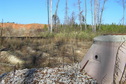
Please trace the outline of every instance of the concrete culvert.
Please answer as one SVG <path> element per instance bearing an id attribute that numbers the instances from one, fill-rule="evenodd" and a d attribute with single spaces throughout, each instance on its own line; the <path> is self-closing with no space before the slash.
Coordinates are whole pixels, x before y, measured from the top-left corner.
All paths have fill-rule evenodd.
<path id="1" fill-rule="evenodd" d="M 126 35 L 103 35 L 101 36 L 95 37 L 93 43 L 91 47 L 87 53 L 82 60 L 80 64 L 81 67 L 81 71 L 85 70 L 84 71 L 89 75 L 95 79 L 96 79 L 99 84 L 124 84 L 126 78 L 125 73 L 126 75 L 126 69 L 125 71 L 126 67 Z"/>

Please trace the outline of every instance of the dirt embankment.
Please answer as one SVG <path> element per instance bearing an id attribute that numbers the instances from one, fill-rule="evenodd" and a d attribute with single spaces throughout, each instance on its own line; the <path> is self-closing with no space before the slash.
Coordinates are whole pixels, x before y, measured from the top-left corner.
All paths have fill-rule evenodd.
<path id="1" fill-rule="evenodd" d="M 30 29 L 34 29 L 32 28 L 37 29 L 41 29 L 45 27 L 46 26 L 48 25 L 44 24 L 39 24 L 35 23 L 31 24 L 23 24 L 9 23 L 3 23 L 3 25 L 2 27 L 2 23 L 0 23 L 0 27 L 7 28 L 20 29 L 21 28 Z"/>
<path id="2" fill-rule="evenodd" d="M 1 35 L 6 37 L 10 36 L 8 37 L 12 36 L 10 37 L 16 37 L 20 36 L 18 37 L 25 36 L 36 36 L 42 34 L 40 33 L 46 31 L 48 26 L 45 24 L 34 24 L 36 23 L 32 24 L 22 24 L 8 23 L 2 23 L 4 24 L 0 23 L 0 31 L 2 32 Z"/>

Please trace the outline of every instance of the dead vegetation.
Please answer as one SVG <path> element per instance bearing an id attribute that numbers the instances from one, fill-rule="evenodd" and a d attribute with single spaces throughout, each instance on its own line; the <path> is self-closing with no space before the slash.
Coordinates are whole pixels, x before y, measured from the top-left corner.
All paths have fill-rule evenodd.
<path id="1" fill-rule="evenodd" d="M 71 64 L 76 62 L 80 62 L 84 55 L 87 51 L 91 44 L 91 42 L 90 41 L 86 41 L 73 39 L 56 38 L 38 39 L 32 39 L 28 38 L 21 40 L 23 39 L 11 39 L 7 38 L 2 41 L 2 45 L 0 47 L 0 68 L 1 66 L 0 74 L 6 72 L 16 69 L 31 68 L 49 67 L 63 66 L 66 64 Z"/>

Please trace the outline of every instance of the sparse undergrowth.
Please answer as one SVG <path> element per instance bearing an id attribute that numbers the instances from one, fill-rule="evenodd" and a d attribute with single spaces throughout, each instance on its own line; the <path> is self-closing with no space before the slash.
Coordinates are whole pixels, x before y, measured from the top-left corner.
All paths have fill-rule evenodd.
<path id="1" fill-rule="evenodd" d="M 1 49 L 0 62 L 1 71 L 0 72 L 1 73 L 7 72 L 15 69 L 32 68 L 49 67 L 54 67 L 63 65 L 68 64 L 77 63 L 75 62 L 80 62 L 84 55 L 87 51 L 91 44 L 91 41 L 84 41 L 84 39 L 64 38 L 66 37 L 59 38 L 61 37 L 52 37 L 54 38 L 40 39 L 30 39 L 28 38 L 23 40 L 21 39 L 5 39 L 4 38 L 3 43 L 0 49 Z M 18 59 L 21 61 L 13 62 L 6 60 L 13 58 L 10 56 L 16 57 L 13 59 Z M 3 67 L 2 63 L 6 64 Z M 2 57 L 3 55 L 7 55 L 3 57 Z M 8 66 L 8 64 L 10 65 L 12 66 Z M 21 62 L 21 63 L 18 62 L 22 61 Z"/>
<path id="2" fill-rule="evenodd" d="M 80 62 L 83 57 L 91 45 L 94 37 L 99 35 L 106 34 L 125 34 L 126 30 L 125 26 L 120 25 L 116 25 L 112 24 L 114 25 L 103 25 L 102 24 L 101 29 L 94 33 L 90 27 L 92 26 L 88 26 L 88 30 L 79 31 L 81 30 L 78 27 L 78 26 L 75 28 L 62 28 L 54 29 L 53 33 L 46 32 L 42 30 L 38 30 L 31 31 L 33 32 L 27 35 L 41 37 L 44 37 L 40 39 L 34 38 L 33 39 L 29 38 L 22 39 L 20 38 L 11 39 L 11 38 L 0 39 L 0 68 L 1 66 L 0 74 L 6 72 L 17 69 L 30 68 L 49 67 L 53 67 L 60 66 L 66 64 L 71 64 L 76 62 Z M 22 35 L 21 30 L 15 33 L 8 30 L 7 32 L 2 35 L 4 36 L 8 36 L 8 31 L 9 31 L 9 36 L 19 36 L 18 33 L 19 32 L 20 32 L 21 36 L 25 36 L 23 35 Z M 14 62 L 14 60 L 12 60 L 12 58 L 17 60 L 18 59 L 19 61 Z M 7 60 L 9 59 L 10 61 Z"/>

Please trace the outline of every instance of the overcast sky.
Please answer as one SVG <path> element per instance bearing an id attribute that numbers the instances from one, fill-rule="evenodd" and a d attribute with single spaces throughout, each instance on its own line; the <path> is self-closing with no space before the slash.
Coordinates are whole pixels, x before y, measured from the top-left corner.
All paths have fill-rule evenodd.
<path id="1" fill-rule="evenodd" d="M 47 24 L 47 0 L 0 0 L 0 20 L 2 21 L 3 18 L 4 22 L 13 22 L 21 24 L 37 23 L 46 24 Z M 108 0 L 108 1 L 105 6 L 105 10 L 103 16 L 103 23 L 105 24 L 109 24 L 114 23 L 118 24 L 122 17 L 122 9 L 121 4 L 117 3 L 117 0 L 112 0 Z M 74 10 L 76 18 L 76 22 L 78 22 L 78 6 L 77 1 L 79 0 L 68 0 L 68 9 L 69 7 L 68 12 L 70 17 L 71 15 L 71 14 Z M 63 23 L 65 14 L 65 1 L 67 0 L 60 0 L 59 6 L 58 15 L 60 19 L 61 23 Z M 91 12 L 90 5 L 90 0 L 87 0 L 88 13 L 87 16 L 87 23 L 89 24 L 91 23 L 91 19 L 90 10 Z M 54 13 L 57 0 L 53 0 L 53 13 Z M 81 9 L 84 10 L 84 0 L 80 0 L 82 1 L 81 5 Z M 120 0 L 118 0 L 118 1 L 122 1 Z"/>

